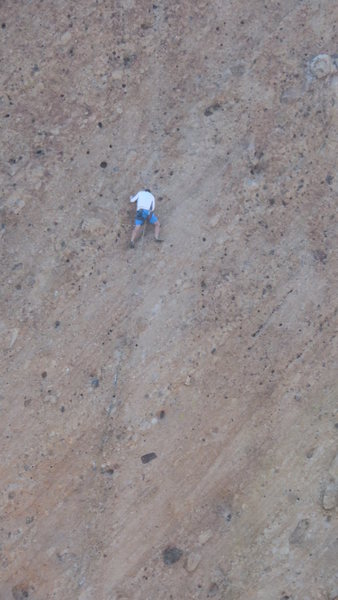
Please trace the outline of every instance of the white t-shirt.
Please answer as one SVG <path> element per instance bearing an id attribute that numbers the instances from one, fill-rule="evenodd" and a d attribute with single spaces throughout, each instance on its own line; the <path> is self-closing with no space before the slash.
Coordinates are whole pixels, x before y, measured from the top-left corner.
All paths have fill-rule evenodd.
<path id="1" fill-rule="evenodd" d="M 151 193 L 144 190 L 140 190 L 135 196 L 131 197 L 130 198 L 130 202 L 134 202 L 137 201 L 137 210 L 143 209 L 151 211 L 154 211 L 155 207 L 155 199 L 153 195 Z"/>

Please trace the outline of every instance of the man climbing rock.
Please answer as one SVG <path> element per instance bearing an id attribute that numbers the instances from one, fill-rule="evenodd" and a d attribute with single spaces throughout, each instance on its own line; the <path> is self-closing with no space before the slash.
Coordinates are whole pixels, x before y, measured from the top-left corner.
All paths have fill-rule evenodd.
<path id="1" fill-rule="evenodd" d="M 149 189 L 139 191 L 135 196 L 130 196 L 130 202 L 137 202 L 136 210 L 135 225 L 132 234 L 130 244 L 131 249 L 135 247 L 135 242 L 140 235 L 142 227 L 147 221 L 154 225 L 155 241 L 160 242 L 164 241 L 159 238 L 160 224 L 158 217 L 154 214 L 155 206 L 155 198 Z"/>

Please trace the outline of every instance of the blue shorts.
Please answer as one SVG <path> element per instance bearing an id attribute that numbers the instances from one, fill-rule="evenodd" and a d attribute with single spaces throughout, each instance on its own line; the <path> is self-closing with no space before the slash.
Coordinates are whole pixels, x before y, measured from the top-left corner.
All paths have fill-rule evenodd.
<path id="1" fill-rule="evenodd" d="M 149 223 L 154 224 L 158 221 L 158 219 L 156 215 L 148 210 L 142 209 L 141 209 L 137 211 L 135 221 L 135 226 L 139 226 L 144 224 L 147 219 Z"/>

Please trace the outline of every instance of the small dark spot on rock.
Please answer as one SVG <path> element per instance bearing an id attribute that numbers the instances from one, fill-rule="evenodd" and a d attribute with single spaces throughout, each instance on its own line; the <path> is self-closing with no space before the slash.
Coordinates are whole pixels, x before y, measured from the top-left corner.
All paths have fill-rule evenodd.
<path id="1" fill-rule="evenodd" d="M 132 55 L 125 56 L 123 59 L 123 63 L 125 67 L 129 67 L 135 62 L 136 58 L 136 54 L 130 54 Z"/>
<path id="2" fill-rule="evenodd" d="M 99 386 L 99 379 L 97 378 L 93 378 L 91 381 L 91 386 L 94 388 L 98 388 Z"/>
<path id="3" fill-rule="evenodd" d="M 6 23 L 2 23 L 1 27 L 3 28 L 1 29 L 5 29 L 6 27 Z"/>
<path id="4" fill-rule="evenodd" d="M 54 325 L 55 329 L 58 329 L 60 326 L 60 322 L 61 321 L 57 320 Z"/>
<path id="5" fill-rule="evenodd" d="M 114 468 L 108 465 L 105 465 L 101 467 L 101 474 L 110 475 L 110 476 L 113 475 L 114 471 Z"/>
<path id="6" fill-rule="evenodd" d="M 45 371 L 43 372 L 42 372 L 41 376 L 42 378 L 46 378 L 47 376 L 47 372 Z"/>
<path id="7" fill-rule="evenodd" d="M 167 547 L 162 553 L 163 560 L 166 565 L 171 565 L 179 561 L 183 554 L 183 551 L 176 547 Z"/>
<path id="8" fill-rule="evenodd" d="M 215 354 L 216 352 L 216 348 L 214 348 L 211 350 L 211 354 Z"/>
<path id="9" fill-rule="evenodd" d="M 61 406 L 60 410 L 63 414 L 65 411 L 65 407 L 63 406 Z"/>
<path id="10" fill-rule="evenodd" d="M 211 116 L 213 113 L 221 108 L 221 105 L 218 103 L 214 103 L 214 104 L 210 106 L 205 109 L 204 114 L 206 116 Z"/>
<path id="11" fill-rule="evenodd" d="M 101 169 L 102 168 L 106 168 L 107 167 L 107 163 L 106 161 L 102 161 L 100 164 Z"/>
<path id="12" fill-rule="evenodd" d="M 216 583 L 212 583 L 208 591 L 208 597 L 212 597 L 216 596 L 219 590 L 219 588 L 217 584 Z"/>
<path id="13" fill-rule="evenodd" d="M 12 589 L 12 595 L 14 599 L 15 600 L 24 600 L 29 597 L 29 589 L 27 585 L 23 584 L 15 585 Z"/>
<path id="14" fill-rule="evenodd" d="M 325 264 L 327 257 L 327 253 L 320 249 L 317 249 L 313 251 L 313 256 L 315 260 L 320 262 L 323 264 Z"/>
<path id="15" fill-rule="evenodd" d="M 159 418 L 162 419 L 164 418 L 166 413 L 165 414 L 165 410 L 161 410 L 159 414 Z"/>
<path id="16" fill-rule="evenodd" d="M 37 149 L 36 151 L 36 155 L 43 155 L 44 153 L 43 149 Z"/>
<path id="17" fill-rule="evenodd" d="M 141 460 L 143 464 L 145 464 L 155 459 L 157 456 L 155 452 L 150 452 L 152 453 L 148 453 L 142 456 L 141 455 Z"/>
<path id="18" fill-rule="evenodd" d="M 101 128 L 103 127 L 102 122 L 98 122 L 98 127 Z"/>
<path id="19" fill-rule="evenodd" d="M 329 185 L 331 184 L 333 180 L 333 176 L 329 174 L 326 177 L 326 181 Z"/>

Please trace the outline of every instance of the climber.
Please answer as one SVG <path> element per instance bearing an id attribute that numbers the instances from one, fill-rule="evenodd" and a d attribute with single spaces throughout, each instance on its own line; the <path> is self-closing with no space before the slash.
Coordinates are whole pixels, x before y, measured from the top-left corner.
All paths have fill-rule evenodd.
<path id="1" fill-rule="evenodd" d="M 135 196 L 130 196 L 130 203 L 137 202 L 135 222 L 135 226 L 132 233 L 130 244 L 131 249 L 135 247 L 135 242 L 140 235 L 142 226 L 148 221 L 150 223 L 154 225 L 155 241 L 162 242 L 163 240 L 159 238 L 160 224 L 158 217 L 154 214 L 155 204 L 155 198 L 149 189 L 139 191 Z"/>

